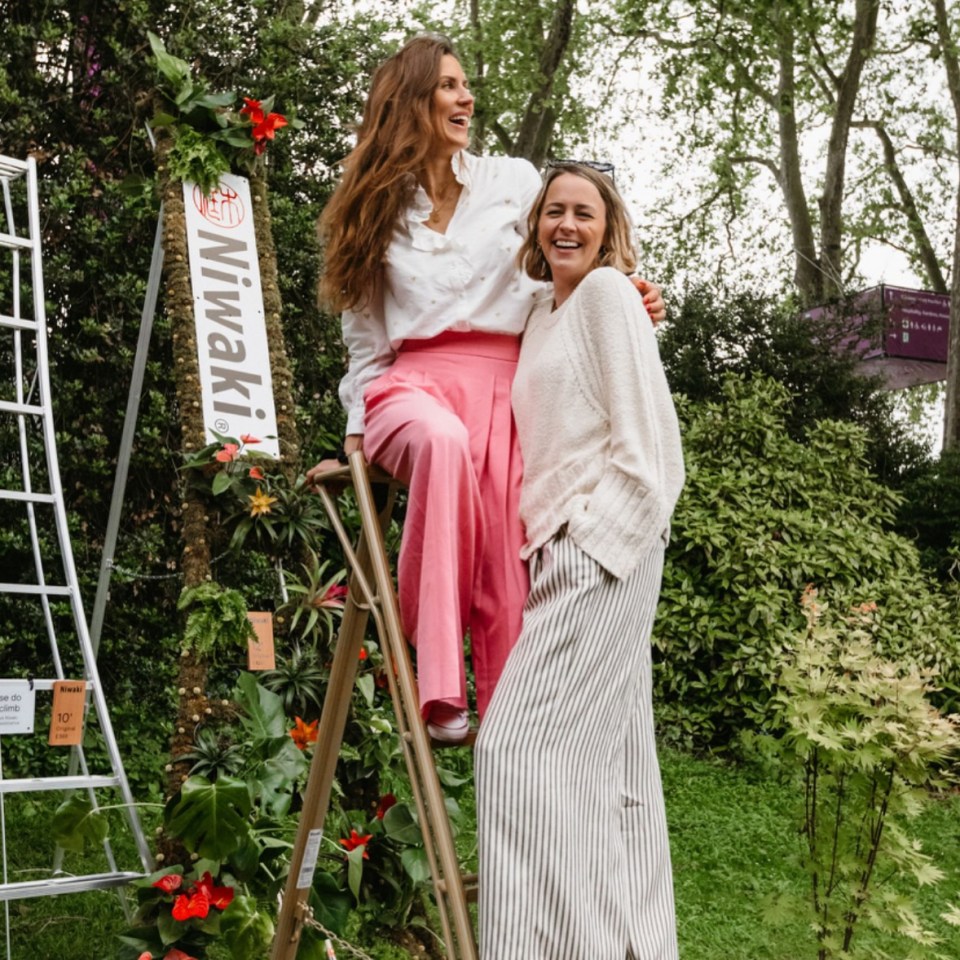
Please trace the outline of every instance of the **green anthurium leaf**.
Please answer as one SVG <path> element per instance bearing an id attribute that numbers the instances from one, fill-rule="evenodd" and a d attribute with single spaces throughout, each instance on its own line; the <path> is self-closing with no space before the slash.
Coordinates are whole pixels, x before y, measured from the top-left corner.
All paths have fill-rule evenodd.
<path id="1" fill-rule="evenodd" d="M 363 868 L 363 856 L 366 851 L 365 845 L 361 845 L 347 852 L 348 870 L 348 885 L 357 903 L 359 903 L 360 897 L 360 886 L 362 878 Z"/>
<path id="2" fill-rule="evenodd" d="M 165 947 L 175 943 L 183 937 L 186 927 L 185 923 L 175 920 L 172 916 L 169 910 L 162 909 L 157 919 L 157 930 L 162 942 Z"/>
<path id="3" fill-rule="evenodd" d="M 220 471 L 214 477 L 211 486 L 212 493 L 216 496 L 223 493 L 231 487 L 231 477 L 226 471 Z"/>
<path id="4" fill-rule="evenodd" d="M 409 877 L 416 883 L 423 883 L 430 879 L 430 868 L 428 858 L 423 848 L 417 847 L 410 847 L 401 852 L 401 862 Z"/>
<path id="5" fill-rule="evenodd" d="M 219 937 L 221 930 L 222 913 L 217 909 L 212 906 L 207 916 L 198 923 L 198 928 L 205 933 L 213 937 Z"/>
<path id="6" fill-rule="evenodd" d="M 373 675 L 369 673 L 358 676 L 356 681 L 356 685 L 360 690 L 368 706 L 373 708 L 374 700 L 374 696 L 375 684 Z"/>
<path id="7" fill-rule="evenodd" d="M 166 825 L 167 832 L 181 839 L 189 850 L 214 859 L 223 860 L 244 843 L 249 834 L 249 826 L 246 819 L 251 807 L 247 785 L 243 781 L 221 776 L 214 784 L 201 777 L 191 777 L 182 785 L 180 802 L 175 807 Z"/>
<path id="8" fill-rule="evenodd" d="M 87 797 L 75 794 L 61 804 L 54 813 L 52 824 L 53 837 L 57 844 L 66 850 L 82 854 L 86 840 L 95 844 L 103 842 L 108 832 L 108 824 L 103 814 L 94 810 L 90 801 Z"/>
<path id="9" fill-rule="evenodd" d="M 239 879 L 245 881 L 251 880 L 256 874 L 260 864 L 260 847 L 253 836 L 248 836 L 247 840 L 236 850 L 231 854 L 228 860 L 231 872 Z"/>
<path id="10" fill-rule="evenodd" d="M 236 896 L 222 916 L 220 932 L 222 939 L 229 949 L 232 960 L 259 960 L 267 955 L 274 933 L 274 924 L 268 915 L 258 910 L 256 901 L 253 897 Z"/>
<path id="11" fill-rule="evenodd" d="M 407 804 L 397 803 L 388 809 L 383 819 L 383 827 L 388 837 L 399 842 L 416 845 L 422 844 L 423 840 L 421 829 L 413 817 L 411 809 Z"/>
<path id="12" fill-rule="evenodd" d="M 146 951 L 156 954 L 164 954 L 164 945 L 158 934 L 156 926 L 133 927 L 118 936 L 121 943 L 132 948 L 137 956 Z"/>
<path id="13" fill-rule="evenodd" d="M 282 698 L 258 683 L 254 675 L 249 673 L 241 673 L 235 693 L 235 698 L 244 711 L 243 724 L 254 739 L 260 741 L 287 737 L 288 722 L 284 714 Z M 296 749 L 291 739 L 290 744 Z"/>
<path id="14" fill-rule="evenodd" d="M 339 935 L 345 932 L 352 904 L 349 895 L 340 888 L 335 878 L 326 872 L 318 871 L 315 875 L 309 899 L 315 918 L 327 929 Z"/>
<path id="15" fill-rule="evenodd" d="M 231 106 L 236 99 L 235 93 L 230 91 L 219 93 L 207 93 L 197 99 L 197 105 L 203 107 L 213 109 Z"/>

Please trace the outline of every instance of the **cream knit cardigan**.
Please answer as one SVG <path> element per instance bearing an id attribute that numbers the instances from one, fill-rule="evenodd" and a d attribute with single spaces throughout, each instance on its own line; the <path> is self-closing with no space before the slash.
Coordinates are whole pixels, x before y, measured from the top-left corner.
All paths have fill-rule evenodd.
<path id="1" fill-rule="evenodd" d="M 538 302 L 528 320 L 511 395 L 525 469 L 520 508 L 527 539 L 521 554 L 526 560 L 566 523 L 569 535 L 581 549 L 617 578 L 625 579 L 655 542 L 669 538 L 669 520 L 685 479 L 678 422 L 651 323 L 636 289 L 624 275 L 611 268 L 600 268 L 589 273 L 556 312 L 549 297 Z"/>

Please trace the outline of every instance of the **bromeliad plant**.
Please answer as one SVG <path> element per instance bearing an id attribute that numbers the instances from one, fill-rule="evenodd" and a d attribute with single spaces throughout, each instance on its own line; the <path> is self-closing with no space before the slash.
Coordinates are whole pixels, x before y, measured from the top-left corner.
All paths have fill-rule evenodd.
<path id="1" fill-rule="evenodd" d="M 270 553 L 289 552 L 298 545 L 309 551 L 325 530 L 326 522 L 319 499 L 307 489 L 305 476 L 299 475 L 291 480 L 274 458 L 255 449 L 261 440 L 248 434 L 237 438 L 214 433 L 218 440 L 184 456 L 190 490 L 211 501 L 220 511 L 223 526 L 230 531 L 229 549 L 238 552 L 250 540 Z"/>
<path id="2" fill-rule="evenodd" d="M 906 824 L 921 811 L 932 789 L 945 785 L 944 763 L 960 751 L 960 716 L 942 716 L 928 700 L 935 688 L 933 673 L 911 663 L 886 661 L 876 654 L 872 628 L 878 606 L 865 602 L 839 618 L 818 601 L 816 590 L 808 586 L 801 601 L 808 629 L 787 651 L 775 698 L 787 731 L 780 744 L 784 757 L 802 774 L 803 809 L 801 857 L 809 878 L 809 897 L 804 911 L 816 933 L 816 960 L 873 956 L 853 936 L 866 925 L 907 940 L 907 958 L 935 958 L 936 935 L 924 928 L 904 887 L 910 882 L 919 886 L 937 883 L 944 874 L 909 835 Z M 960 916 L 956 908 L 943 918 L 954 923 Z M 789 908 L 788 900 L 777 905 Z"/>

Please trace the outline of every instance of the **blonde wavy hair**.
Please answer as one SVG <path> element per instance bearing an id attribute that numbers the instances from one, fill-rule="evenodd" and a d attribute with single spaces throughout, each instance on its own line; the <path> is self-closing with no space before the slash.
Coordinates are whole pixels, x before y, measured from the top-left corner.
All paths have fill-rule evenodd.
<path id="1" fill-rule="evenodd" d="M 573 162 L 563 162 L 550 166 L 545 175 L 543 184 L 530 212 L 527 223 L 527 236 L 517 255 L 518 266 L 536 281 L 552 281 L 552 274 L 537 237 L 539 220 L 543 210 L 550 184 L 561 175 L 571 174 L 585 179 L 597 188 L 605 207 L 606 230 L 596 267 L 612 267 L 626 274 L 634 273 L 637 261 L 633 237 L 633 229 L 627 209 L 611 178 L 605 174 L 587 165 Z"/>
<path id="2" fill-rule="evenodd" d="M 437 138 L 437 121 L 433 112 L 433 100 L 443 55 L 455 55 L 451 42 L 438 34 L 415 36 L 375 71 L 354 148 L 344 161 L 342 177 L 319 219 L 318 232 L 324 255 L 324 265 L 319 287 L 319 301 L 335 312 L 366 305 L 379 281 L 386 252 L 400 218 L 415 193 L 418 173 L 422 170 Z"/>

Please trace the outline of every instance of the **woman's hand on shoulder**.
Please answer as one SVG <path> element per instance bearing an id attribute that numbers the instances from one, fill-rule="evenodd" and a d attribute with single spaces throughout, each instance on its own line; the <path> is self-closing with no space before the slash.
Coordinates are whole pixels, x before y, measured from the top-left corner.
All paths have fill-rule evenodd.
<path id="1" fill-rule="evenodd" d="M 666 316 L 666 309 L 661 290 L 656 284 L 638 277 L 629 277 L 631 281 L 642 296 L 644 305 L 652 321 L 655 326 L 664 320 Z"/>

